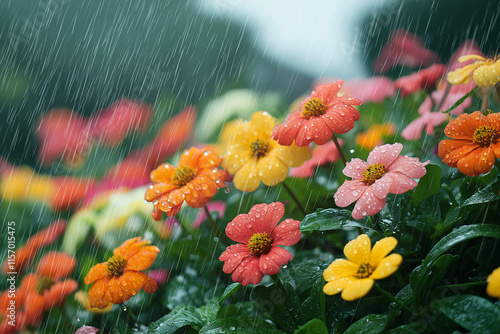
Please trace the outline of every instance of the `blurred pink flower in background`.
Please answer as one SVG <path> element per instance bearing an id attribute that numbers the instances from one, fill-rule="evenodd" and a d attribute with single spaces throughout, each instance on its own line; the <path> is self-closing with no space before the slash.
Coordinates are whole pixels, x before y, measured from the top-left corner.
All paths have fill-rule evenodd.
<path id="1" fill-rule="evenodd" d="M 411 68 L 420 66 L 426 67 L 440 60 L 437 54 L 430 50 L 425 48 L 420 37 L 405 30 L 400 29 L 393 32 L 390 37 L 388 42 L 383 46 L 377 58 L 373 64 L 373 68 L 376 73 L 385 73 L 392 67 L 396 65 L 403 66 Z"/>
<path id="2" fill-rule="evenodd" d="M 382 76 L 374 76 L 370 78 L 357 78 L 346 80 L 341 90 L 341 93 L 346 93 L 352 96 L 355 96 L 365 103 L 368 102 L 373 102 L 378 103 L 383 102 L 387 98 L 395 97 L 396 91 L 394 83 L 390 78 Z"/>
<path id="3" fill-rule="evenodd" d="M 334 142 L 332 141 L 320 146 L 315 146 L 312 150 L 312 158 L 299 167 L 290 169 L 289 176 L 299 178 L 307 178 L 311 177 L 314 173 L 314 168 L 325 164 L 334 162 L 339 159 L 339 153 Z M 344 142 L 340 139 L 337 140 L 341 146 Z"/>
<path id="4" fill-rule="evenodd" d="M 219 218 L 223 218 L 225 213 L 226 206 L 225 202 L 219 201 L 212 201 L 214 202 L 210 202 L 206 205 L 210 213 L 214 212 L 218 212 L 218 216 Z M 195 220 L 193 221 L 192 226 L 194 228 L 198 228 L 207 218 L 207 214 L 206 216 L 205 210 L 201 209 Z"/>
<path id="5" fill-rule="evenodd" d="M 405 97 L 410 94 L 414 93 L 420 90 L 424 90 L 430 87 L 434 86 L 438 79 L 442 78 L 446 71 L 446 66 L 441 64 L 434 64 L 427 68 L 420 70 L 409 75 L 401 77 L 395 81 L 395 87 L 401 91 L 401 95 Z"/>
<path id="6" fill-rule="evenodd" d="M 156 281 L 156 282 L 159 286 L 166 282 L 169 277 L 170 272 L 169 271 L 168 269 L 153 269 L 148 272 L 148 276 L 154 280 Z"/>

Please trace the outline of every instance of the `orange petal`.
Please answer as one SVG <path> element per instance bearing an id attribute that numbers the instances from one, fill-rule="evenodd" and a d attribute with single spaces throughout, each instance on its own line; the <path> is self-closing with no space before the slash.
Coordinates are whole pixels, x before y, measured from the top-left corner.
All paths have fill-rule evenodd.
<path id="1" fill-rule="evenodd" d="M 492 148 L 488 147 L 482 148 L 483 147 L 478 147 L 458 161 L 457 166 L 460 172 L 466 175 L 471 176 L 476 176 L 487 173 L 492 169 L 495 162 L 495 156 Z"/>
<path id="2" fill-rule="evenodd" d="M 67 296 L 68 296 L 74 292 L 78 289 L 78 283 L 71 279 L 63 281 L 57 282 L 48 290 L 45 290 L 43 295 L 44 299 L 44 308 L 47 312 L 50 309 L 55 306 L 61 306 L 64 302 Z"/>
<path id="3" fill-rule="evenodd" d="M 455 139 L 463 139 L 472 141 L 474 134 L 475 130 L 481 126 L 485 125 L 489 125 L 489 120 L 479 111 L 469 114 L 464 114 L 460 115 L 457 119 L 451 120 L 443 132 L 449 137 Z"/>
<path id="4" fill-rule="evenodd" d="M 106 277 L 107 278 L 97 280 L 90 289 L 88 294 L 90 307 L 94 308 L 98 308 L 102 309 L 107 307 L 111 301 L 106 297 L 106 293 L 109 287 L 109 283 L 110 279 Z"/>
<path id="5" fill-rule="evenodd" d="M 105 262 L 106 263 L 101 263 L 93 266 L 89 271 L 85 277 L 84 282 L 86 285 L 91 284 L 96 281 L 107 277 L 106 268 L 107 270 L 107 263 Z"/>
<path id="6" fill-rule="evenodd" d="M 61 252 L 57 252 L 53 251 L 45 254 L 39 261 L 37 267 L 37 272 L 40 276 L 44 277 L 48 277 L 56 281 L 62 278 L 66 277 L 70 275 L 74 269 L 76 265 L 76 259 L 73 257 Z"/>
<path id="7" fill-rule="evenodd" d="M 473 150 L 479 146 L 473 143 L 469 140 L 442 140 L 439 144 L 438 150 L 438 154 L 442 161 L 452 167 L 456 167 L 457 162 L 463 157 L 468 154 Z"/>
<path id="8" fill-rule="evenodd" d="M 166 163 L 164 163 L 155 169 L 150 173 L 150 177 L 152 181 L 157 183 L 164 182 L 170 182 L 172 176 L 175 171 L 176 168 L 170 164 Z"/>

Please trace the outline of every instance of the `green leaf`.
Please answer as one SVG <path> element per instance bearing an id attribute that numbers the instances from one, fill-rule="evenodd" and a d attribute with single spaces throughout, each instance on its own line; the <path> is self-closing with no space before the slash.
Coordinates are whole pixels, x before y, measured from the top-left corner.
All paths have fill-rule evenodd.
<path id="1" fill-rule="evenodd" d="M 480 237 L 492 237 L 500 239 L 500 226 L 488 224 L 482 225 L 465 225 L 455 229 L 439 241 L 430 251 L 423 261 L 421 266 L 416 268 L 412 274 L 410 280 L 414 294 L 414 303 L 418 304 L 422 295 L 422 292 L 425 287 L 426 281 L 424 278 L 430 274 L 432 266 L 440 256 L 448 251 L 453 247 L 465 241 Z"/>
<path id="2" fill-rule="evenodd" d="M 270 334 L 284 333 L 271 324 L 267 322 L 261 317 L 234 317 L 230 318 L 218 319 L 204 326 L 200 329 L 199 334 L 221 334 L 228 333 L 251 334 L 255 333 Z"/>
<path id="3" fill-rule="evenodd" d="M 430 164 L 425 167 L 427 171 L 425 175 L 421 178 L 415 190 L 413 197 L 413 205 L 417 206 L 425 199 L 430 196 L 439 193 L 441 180 L 441 174 L 442 172 L 440 166 Z"/>
<path id="4" fill-rule="evenodd" d="M 337 230 L 342 229 L 348 227 L 357 227 L 368 228 L 364 225 L 359 222 L 352 219 L 351 215 L 351 211 L 343 209 L 339 209 L 329 208 L 331 209 L 319 210 L 314 213 L 307 215 L 302 221 L 300 225 L 300 229 L 302 232 L 311 231 L 322 231 Z"/>
<path id="5" fill-rule="evenodd" d="M 422 332 L 416 330 L 414 325 L 413 327 L 412 324 L 407 324 L 409 325 L 405 325 L 397 327 L 387 332 L 387 334 L 418 334 Z M 416 323 L 417 326 L 421 327 L 424 326 L 420 323 Z"/>
<path id="6" fill-rule="evenodd" d="M 460 295 L 439 300 L 430 305 L 438 310 L 451 320 L 468 330 L 475 333 L 481 333 L 485 334 L 492 333 L 500 333 L 500 309 L 488 300 L 472 295 Z"/>
<path id="7" fill-rule="evenodd" d="M 388 315 L 378 314 L 371 314 L 359 320 L 350 326 L 343 334 L 376 334 L 383 333 L 387 324 L 388 319 Z"/>
<path id="8" fill-rule="evenodd" d="M 154 333 L 161 334 L 168 334 L 173 333 L 177 330 L 185 326 L 189 326 L 200 327 L 205 324 L 205 320 L 199 312 L 193 307 L 189 305 L 180 305 L 174 309 L 168 314 L 156 321 L 150 324 L 148 334 Z"/>
<path id="9" fill-rule="evenodd" d="M 322 276 L 323 275 L 319 275 L 310 292 L 310 294 L 302 304 L 300 307 L 299 317 L 300 315 L 300 323 L 304 323 L 308 321 L 317 320 L 323 320 L 323 322 L 326 322 L 325 311 L 325 295 L 323 291 L 323 286 L 326 284 Z"/>
<path id="10" fill-rule="evenodd" d="M 295 334 L 328 334 L 328 330 L 324 322 L 317 318 L 315 318 L 305 324 L 297 329 L 294 333 Z"/>
<path id="11" fill-rule="evenodd" d="M 499 190 L 493 189 L 492 185 L 489 185 L 484 188 L 476 192 L 463 203 L 463 206 L 467 206 L 477 204 L 482 204 L 491 202 L 496 200 L 500 198 L 498 191 Z"/>
<path id="12" fill-rule="evenodd" d="M 236 293 L 242 286 L 240 283 L 232 283 L 227 287 L 218 302 L 220 304 L 225 300 Z"/>
<path id="13" fill-rule="evenodd" d="M 457 107 L 467 99 L 470 95 L 474 93 L 477 88 L 477 86 L 474 88 L 469 92 L 462 97 L 454 104 L 448 109 L 445 111 L 441 111 L 444 113 L 448 113 L 450 112 Z"/>

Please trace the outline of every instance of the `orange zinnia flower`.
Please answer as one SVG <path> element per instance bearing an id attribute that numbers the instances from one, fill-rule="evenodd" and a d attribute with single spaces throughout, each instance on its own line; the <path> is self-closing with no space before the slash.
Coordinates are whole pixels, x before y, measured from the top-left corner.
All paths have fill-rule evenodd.
<path id="1" fill-rule="evenodd" d="M 477 176 L 488 172 L 492 169 L 496 158 L 500 158 L 500 114 L 496 113 L 485 116 L 479 111 L 469 114 L 462 114 L 456 119 L 449 122 L 444 131 L 445 134 L 452 139 L 447 139 L 440 142 L 438 150 L 439 157 L 449 166 L 458 168 L 463 174 L 470 176 Z"/>
<path id="2" fill-rule="evenodd" d="M 224 181 L 228 180 L 229 177 L 226 171 L 218 169 L 222 161 L 220 156 L 206 148 L 200 149 L 193 147 L 182 154 L 177 168 L 167 163 L 160 166 L 151 172 L 151 180 L 157 184 L 151 186 L 146 192 L 145 197 L 147 201 L 154 202 L 153 219 L 160 220 L 163 211 L 169 216 L 173 216 L 179 212 L 184 199 L 188 205 L 195 208 L 204 206 L 216 193 L 219 188 L 225 187 Z"/>
<path id="3" fill-rule="evenodd" d="M 49 310 L 55 306 L 61 306 L 64 302 L 67 296 L 76 291 L 78 287 L 78 283 L 72 279 L 59 280 L 70 275 L 76 265 L 76 259 L 66 254 L 58 252 L 49 252 L 42 257 L 37 266 L 37 273 L 31 273 L 24 276 L 16 292 L 15 296 L 12 296 L 9 290 L 4 291 L 0 296 L 0 315 L 5 315 L 9 312 L 7 308 L 11 300 L 10 295 L 15 302 L 16 322 L 16 330 L 20 331 L 27 326 L 39 326 L 43 319 L 43 312 Z M 4 333 L 7 327 L 0 326 L 0 332 Z"/>
<path id="4" fill-rule="evenodd" d="M 156 282 L 145 274 L 141 272 L 151 266 L 160 250 L 156 247 L 149 244 L 148 240 L 141 240 L 140 236 L 126 241 L 120 246 L 113 251 L 113 256 L 109 258 L 107 262 L 98 264 L 91 268 L 89 272 L 83 280 L 86 285 L 94 283 L 89 291 L 89 299 L 90 307 L 103 308 L 107 307 L 110 303 L 119 304 L 129 300 L 132 296 L 138 293 L 141 288 L 148 293 L 153 293 L 158 287 Z"/>

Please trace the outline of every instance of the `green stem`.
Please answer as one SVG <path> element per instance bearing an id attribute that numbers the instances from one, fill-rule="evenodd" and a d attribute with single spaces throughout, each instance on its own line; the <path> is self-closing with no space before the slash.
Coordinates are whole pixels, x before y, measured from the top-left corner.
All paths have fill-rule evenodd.
<path id="1" fill-rule="evenodd" d="M 397 299 L 382 288 L 376 283 L 374 285 L 377 291 L 398 305 L 402 308 L 411 313 L 413 313 L 411 309 L 402 302 L 401 301 Z"/>
<path id="2" fill-rule="evenodd" d="M 487 283 L 486 281 L 482 281 L 480 282 L 474 282 L 466 283 L 451 285 L 446 285 L 440 286 L 437 288 L 457 288 L 464 287 L 475 286 L 486 285 Z"/>
<path id="3" fill-rule="evenodd" d="M 285 180 L 282 184 L 284 188 L 288 193 L 290 196 L 294 201 L 299 209 L 303 214 L 305 217 L 307 214 L 307 213 L 302 205 L 298 199 L 295 195 L 293 191 L 286 183 L 286 181 Z"/>
<path id="4" fill-rule="evenodd" d="M 333 143 L 334 142 L 340 157 L 342 160 L 345 167 L 347 163 L 347 161 L 340 145 L 334 133 L 332 136 Z"/>
<path id="5" fill-rule="evenodd" d="M 481 110 L 484 110 L 488 109 L 490 100 L 490 91 L 489 87 L 481 87 L 482 100 L 481 103 Z"/>
<path id="6" fill-rule="evenodd" d="M 205 204 L 203 207 L 206 214 L 208 220 L 211 226 L 219 240 L 224 243 L 225 240 L 221 232 L 217 226 L 212 218 L 207 206 Z"/>
<path id="7" fill-rule="evenodd" d="M 120 306 L 124 312 L 125 318 L 125 320 L 131 329 L 136 328 L 138 325 L 138 320 L 137 316 L 126 307 L 124 303 L 121 303 Z"/>

